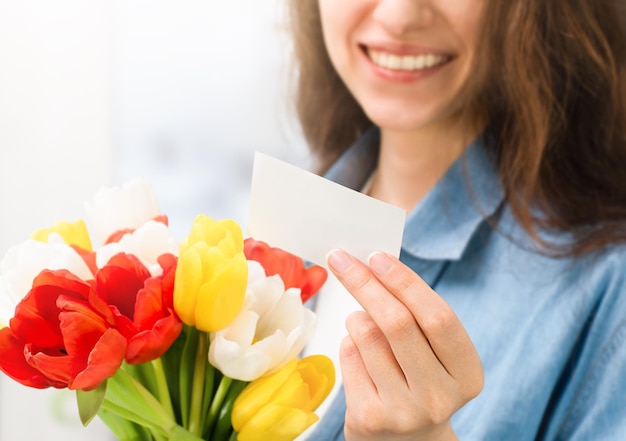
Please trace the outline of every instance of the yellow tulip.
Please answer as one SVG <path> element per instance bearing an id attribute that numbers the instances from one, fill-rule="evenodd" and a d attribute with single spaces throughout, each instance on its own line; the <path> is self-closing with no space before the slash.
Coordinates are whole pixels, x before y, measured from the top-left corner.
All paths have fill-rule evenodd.
<path id="1" fill-rule="evenodd" d="M 32 236 L 32 239 L 41 242 L 48 242 L 49 233 L 57 233 L 63 240 L 66 244 L 77 246 L 86 251 L 92 251 L 92 244 L 85 224 L 83 220 L 79 220 L 73 223 L 62 221 L 57 222 L 49 228 L 37 230 Z"/>
<path id="2" fill-rule="evenodd" d="M 216 221 L 205 215 L 198 215 L 194 221 L 189 235 L 181 244 L 175 277 L 174 298 L 174 308 L 183 322 L 206 332 L 215 332 L 227 327 L 242 308 L 246 291 L 248 267 L 243 250 L 243 237 L 240 226 L 232 220 Z"/>
<path id="3" fill-rule="evenodd" d="M 294 439 L 319 418 L 314 412 L 332 390 L 335 380 L 335 372 L 331 359 L 322 355 L 313 355 L 300 359 L 292 360 L 279 371 L 251 382 L 237 398 L 234 404 L 232 415 L 232 423 L 234 430 L 238 432 L 238 441 L 263 441 L 269 439 L 276 441 L 289 441 Z"/>

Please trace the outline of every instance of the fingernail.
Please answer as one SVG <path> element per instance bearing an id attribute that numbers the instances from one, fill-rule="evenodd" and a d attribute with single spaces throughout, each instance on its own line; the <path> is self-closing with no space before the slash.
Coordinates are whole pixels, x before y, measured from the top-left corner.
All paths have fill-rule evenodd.
<path id="1" fill-rule="evenodd" d="M 370 254 L 368 258 L 368 263 L 371 268 L 377 275 L 382 276 L 386 274 L 391 268 L 393 264 L 392 260 L 385 254 L 377 251 Z"/>
<path id="2" fill-rule="evenodd" d="M 349 269 L 352 265 L 352 258 L 348 254 L 343 251 L 338 249 L 334 249 L 329 252 L 327 256 L 327 261 L 329 265 L 335 272 L 339 273 L 343 273 Z"/>

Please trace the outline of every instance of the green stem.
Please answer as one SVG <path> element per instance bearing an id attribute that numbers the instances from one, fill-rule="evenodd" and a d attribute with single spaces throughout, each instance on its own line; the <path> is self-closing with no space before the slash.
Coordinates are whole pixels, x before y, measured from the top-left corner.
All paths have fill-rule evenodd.
<path id="1" fill-rule="evenodd" d="M 179 364 L 178 376 L 179 386 L 179 401 L 182 426 L 188 429 L 189 425 L 191 395 L 193 376 L 193 371 L 200 332 L 196 329 L 189 326 L 185 325 L 183 332 L 185 337 L 185 341 Z"/>
<path id="2" fill-rule="evenodd" d="M 226 396 L 233 381 L 233 379 L 227 376 L 223 376 L 220 382 L 210 407 L 208 415 L 208 422 L 209 434 L 213 429 L 213 427 L 218 416 L 223 402 Z"/>
<path id="3" fill-rule="evenodd" d="M 202 404 L 205 386 L 205 372 L 208 361 L 208 333 L 201 332 L 198 339 L 192 384 L 191 400 L 189 424 L 189 431 L 198 436 L 202 436 Z"/>
<path id="4" fill-rule="evenodd" d="M 238 436 L 238 434 L 237 432 L 233 430 L 233 431 L 230 436 L 229 439 L 229 441 L 236 441 Z"/>
<path id="5" fill-rule="evenodd" d="M 217 419 L 211 432 L 212 439 L 217 440 L 224 440 L 228 438 L 233 431 L 232 422 L 232 413 L 235 402 L 247 385 L 249 383 L 239 380 L 233 380 L 226 396 L 222 403 L 218 414 Z"/>
<path id="6" fill-rule="evenodd" d="M 210 364 L 212 363 L 207 363 L 206 367 L 205 376 L 204 394 L 202 406 L 202 417 L 208 415 L 209 408 L 212 400 L 214 389 L 214 385 L 216 374 L 216 369 Z M 202 425 L 202 435 L 207 435 L 209 427 L 207 418 L 203 418 Z"/>
<path id="7" fill-rule="evenodd" d="M 165 372 L 161 358 L 157 358 L 151 362 L 152 367 L 155 375 L 157 389 L 158 393 L 157 392 L 158 398 L 163 407 L 170 417 L 174 420 L 176 420 L 175 413 L 172 405 L 172 401 L 170 396 L 169 389 Z"/>

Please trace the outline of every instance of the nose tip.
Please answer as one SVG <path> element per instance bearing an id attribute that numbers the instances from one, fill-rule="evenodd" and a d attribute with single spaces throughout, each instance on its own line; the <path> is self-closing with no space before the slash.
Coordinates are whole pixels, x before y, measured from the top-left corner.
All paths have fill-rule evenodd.
<path id="1" fill-rule="evenodd" d="M 435 12 L 428 2 L 423 0 L 380 0 L 375 8 L 373 12 L 373 18 L 390 33 L 396 35 L 403 35 L 429 26 L 435 21 Z"/>

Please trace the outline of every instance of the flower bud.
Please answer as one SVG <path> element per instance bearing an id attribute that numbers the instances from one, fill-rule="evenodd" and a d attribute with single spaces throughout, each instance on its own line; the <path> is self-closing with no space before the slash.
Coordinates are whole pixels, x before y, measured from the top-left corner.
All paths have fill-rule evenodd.
<path id="1" fill-rule="evenodd" d="M 248 266 L 243 251 L 243 235 L 237 223 L 231 220 L 216 221 L 204 215 L 198 215 L 194 222 L 188 238 L 184 240 L 180 248 L 178 264 L 175 275 L 174 308 L 183 322 L 206 332 L 214 332 L 222 329 L 231 323 L 242 307 L 246 291 Z"/>
<path id="2" fill-rule="evenodd" d="M 239 396 L 235 402 L 232 415 L 232 423 L 234 430 L 238 432 L 238 441 L 264 441 L 271 433 L 273 441 L 288 441 L 294 439 L 319 418 L 314 412 L 332 390 L 335 380 L 335 372 L 331 359 L 322 355 L 313 355 L 301 359 L 293 360 L 282 369 L 273 374 L 258 379 L 249 384 Z"/>

